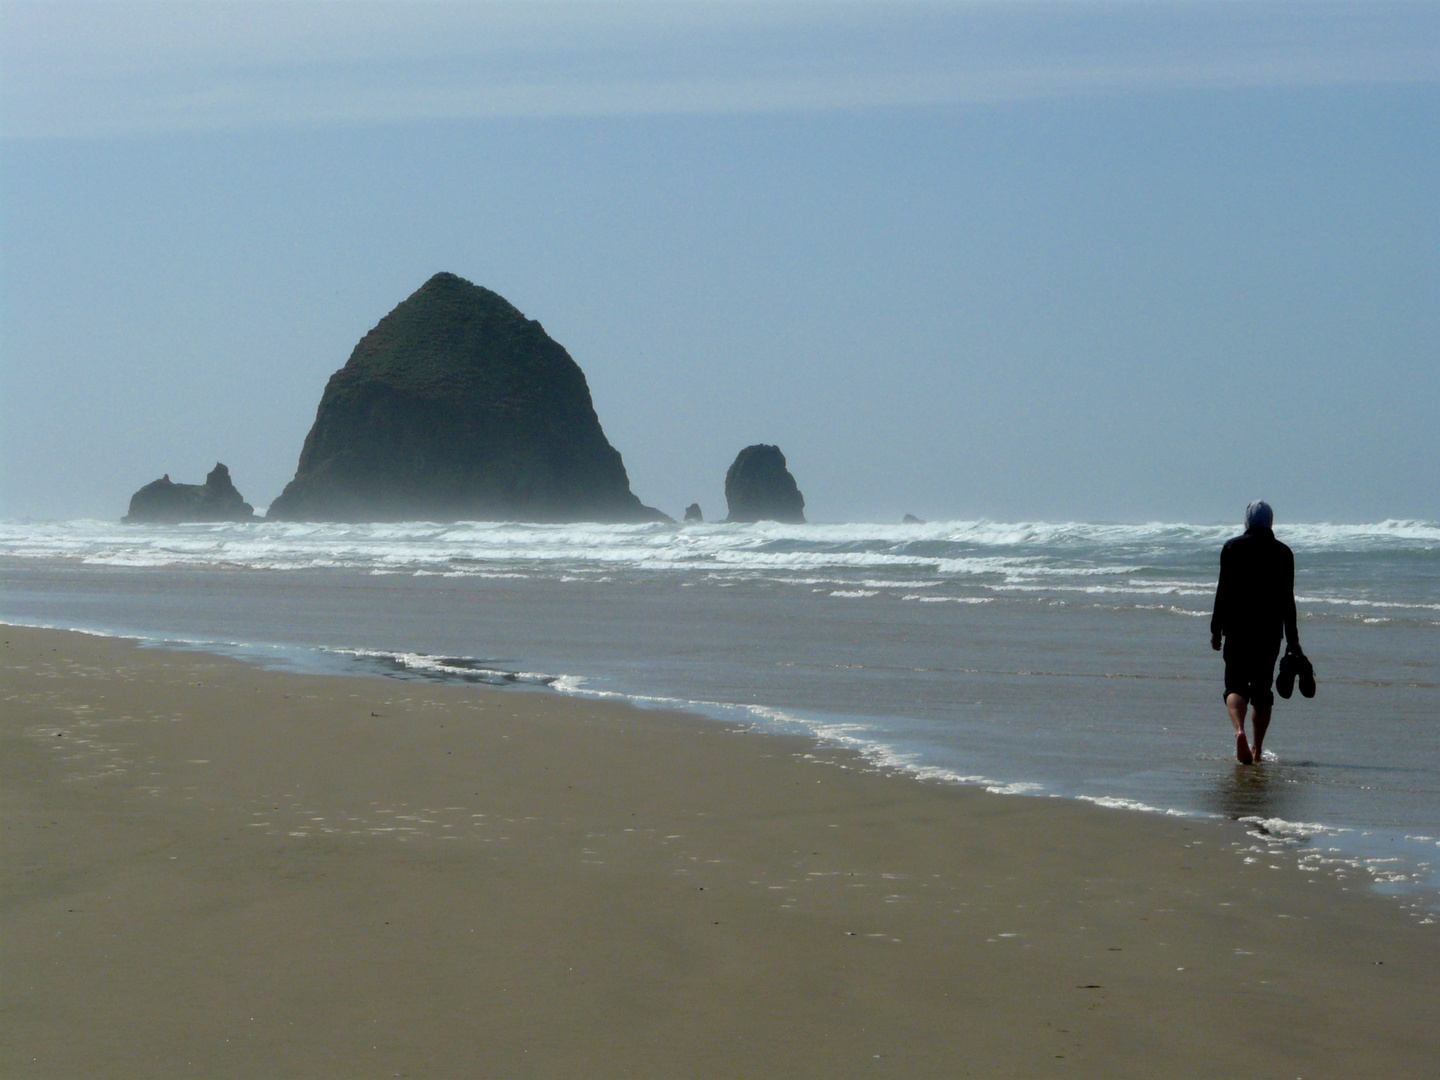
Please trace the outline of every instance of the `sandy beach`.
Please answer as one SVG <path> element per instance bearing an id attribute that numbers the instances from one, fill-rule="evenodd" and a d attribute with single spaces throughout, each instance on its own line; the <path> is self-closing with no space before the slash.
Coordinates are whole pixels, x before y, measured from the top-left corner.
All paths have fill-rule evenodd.
<path id="1" fill-rule="evenodd" d="M 0 764 L 4 846 L 0 866 L 0 1073 L 8 1077 L 1036 1077 L 1418 1077 L 1435 1075 L 1440 936 L 1390 900 L 1272 857 L 1246 864 L 1232 849 L 1248 843 L 1241 825 L 1111 811 L 1069 801 L 996 796 L 877 771 L 852 755 L 691 717 L 530 691 L 271 672 L 223 658 L 69 633 L 0 627 Z"/>

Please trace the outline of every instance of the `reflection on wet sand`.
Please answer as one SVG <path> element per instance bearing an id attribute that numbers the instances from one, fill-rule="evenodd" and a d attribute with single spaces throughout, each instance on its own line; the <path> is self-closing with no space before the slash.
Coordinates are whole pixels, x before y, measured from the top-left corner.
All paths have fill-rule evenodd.
<path id="1" fill-rule="evenodd" d="M 1249 817 L 1293 819 L 1293 808 L 1296 801 L 1295 778 L 1289 775 L 1293 770 L 1275 762 L 1245 766 L 1237 764 L 1229 771 L 1216 776 L 1214 784 L 1203 796 L 1208 810 L 1235 820 Z"/>

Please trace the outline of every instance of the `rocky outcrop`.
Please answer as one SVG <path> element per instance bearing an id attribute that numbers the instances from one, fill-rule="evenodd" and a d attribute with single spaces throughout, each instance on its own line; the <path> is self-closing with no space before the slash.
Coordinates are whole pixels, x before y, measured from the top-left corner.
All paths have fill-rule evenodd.
<path id="1" fill-rule="evenodd" d="M 924 520 L 919 518 L 912 514 L 906 513 L 902 519 L 902 524 L 927 524 Z"/>
<path id="2" fill-rule="evenodd" d="M 684 518 L 684 522 L 703 522 L 703 514 L 699 503 L 692 503 L 685 509 Z"/>
<path id="3" fill-rule="evenodd" d="M 233 484 L 227 466 L 218 462 L 203 485 L 178 484 L 171 481 L 168 474 L 144 486 L 132 495 L 128 512 L 121 522 L 127 524 L 152 523 L 247 521 L 258 520 L 251 505 L 245 501 Z"/>
<path id="4" fill-rule="evenodd" d="M 595 412 L 585 376 L 563 347 L 499 295 L 448 273 L 440 273 L 395 308 L 358 342 L 347 363 L 330 378 L 300 455 L 296 475 L 267 512 L 272 519 L 353 521 L 478 519 L 553 522 L 670 520 L 633 496 L 620 454 L 608 443 Z"/>
<path id="5" fill-rule="evenodd" d="M 778 446 L 757 444 L 746 447 L 739 453 L 727 472 L 725 484 L 729 522 L 750 522 L 769 520 L 785 523 L 804 523 L 804 500 Z"/>

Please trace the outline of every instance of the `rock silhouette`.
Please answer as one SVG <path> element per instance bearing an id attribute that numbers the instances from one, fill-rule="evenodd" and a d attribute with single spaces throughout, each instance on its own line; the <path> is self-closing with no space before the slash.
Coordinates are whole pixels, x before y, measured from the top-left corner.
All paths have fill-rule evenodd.
<path id="1" fill-rule="evenodd" d="M 703 522 L 703 515 L 699 503 L 692 503 L 686 509 L 684 515 L 684 521 L 689 522 L 693 521 L 698 522 Z"/>
<path id="2" fill-rule="evenodd" d="M 912 514 L 906 513 L 902 519 L 902 524 L 925 524 L 926 522 Z"/>
<path id="3" fill-rule="evenodd" d="M 727 472 L 725 486 L 729 522 L 750 522 L 769 520 L 785 523 L 804 523 L 804 500 L 778 446 L 756 443 L 741 450 Z"/>
<path id="4" fill-rule="evenodd" d="M 125 524 L 236 521 L 257 521 L 252 506 L 246 502 L 233 484 L 227 467 L 218 461 L 203 485 L 173 483 L 167 474 L 143 487 L 131 496 L 128 513 L 121 519 Z"/>
<path id="5" fill-rule="evenodd" d="M 546 522 L 670 520 L 633 496 L 621 456 L 604 436 L 583 372 L 563 348 L 498 294 L 449 273 L 437 274 L 389 313 L 355 347 L 347 363 L 330 377 L 300 455 L 295 477 L 269 508 L 268 518 L 290 520 L 381 521 L 478 519 Z"/>

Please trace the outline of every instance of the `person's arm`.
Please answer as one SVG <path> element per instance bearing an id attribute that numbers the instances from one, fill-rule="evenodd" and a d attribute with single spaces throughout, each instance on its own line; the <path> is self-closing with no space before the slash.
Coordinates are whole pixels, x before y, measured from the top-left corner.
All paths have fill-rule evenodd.
<path id="1" fill-rule="evenodd" d="M 1284 630 L 1289 650 L 1301 651 L 1298 639 L 1297 610 L 1294 588 L 1294 563 L 1293 552 L 1286 548 L 1286 567 L 1285 593 L 1282 599 L 1284 619 Z"/>
<path id="2" fill-rule="evenodd" d="M 1211 623 L 1211 645 L 1214 650 L 1219 651 L 1222 647 L 1226 610 L 1228 606 L 1227 569 L 1229 546 L 1222 547 L 1220 562 L 1220 570 L 1217 586 Z"/>

